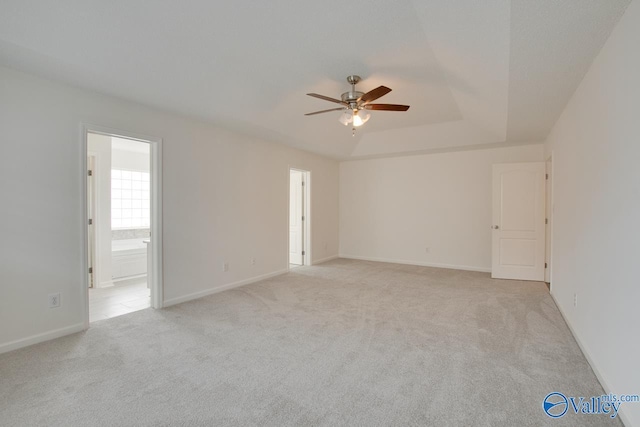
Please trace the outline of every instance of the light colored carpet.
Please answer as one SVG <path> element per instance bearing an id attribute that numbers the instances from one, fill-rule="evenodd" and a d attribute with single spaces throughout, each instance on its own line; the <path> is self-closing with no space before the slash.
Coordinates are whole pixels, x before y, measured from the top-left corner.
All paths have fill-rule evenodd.
<path id="1" fill-rule="evenodd" d="M 317 266 L 298 268 L 285 275 L 158 311 L 149 309 L 94 323 L 89 331 L 0 355 L 0 424 L 11 426 L 96 426 L 293 425 L 354 426 L 395 425 L 554 426 L 621 424 L 602 415 L 577 415 L 570 413 L 555 421 L 547 417 L 541 409 L 542 399 L 553 390 L 576 396 L 601 395 L 603 391 L 561 317 L 543 283 L 491 280 L 488 274 L 410 266 L 346 260 L 337 260 Z"/>

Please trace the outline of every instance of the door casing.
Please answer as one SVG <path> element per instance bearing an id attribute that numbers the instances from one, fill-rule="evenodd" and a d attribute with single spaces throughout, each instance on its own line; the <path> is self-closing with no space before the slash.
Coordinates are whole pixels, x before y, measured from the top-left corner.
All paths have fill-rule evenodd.
<path id="1" fill-rule="evenodd" d="M 290 235 L 290 217 L 289 213 L 291 201 L 291 171 L 302 172 L 302 179 L 304 183 L 302 200 L 303 198 L 303 210 L 304 219 L 302 227 L 304 256 L 302 258 L 302 265 L 308 266 L 312 265 L 311 238 L 312 240 L 311 229 L 312 214 L 311 207 L 311 171 L 289 166 L 287 170 L 287 218 L 287 269 L 290 269 Z"/>
<path id="2" fill-rule="evenodd" d="M 292 169 L 290 172 L 290 194 L 289 228 L 289 263 L 295 265 L 304 265 L 304 214 L 304 173 Z"/>
<path id="3" fill-rule="evenodd" d="M 155 137 L 87 123 L 81 123 L 80 126 L 82 186 L 81 190 L 82 208 L 82 240 L 81 244 L 83 255 L 81 265 L 83 301 L 84 325 L 85 329 L 89 329 L 89 278 L 88 274 L 89 240 L 87 223 L 88 223 L 88 197 L 87 187 L 88 161 L 88 142 L 87 137 L 88 133 L 93 133 L 141 141 L 150 144 L 151 162 L 151 245 L 153 270 L 151 276 L 151 307 L 155 309 L 162 308 L 164 299 L 163 285 L 162 236 L 162 139 Z"/>
<path id="4" fill-rule="evenodd" d="M 546 186 L 545 190 L 546 201 L 545 208 L 547 221 L 545 238 L 546 240 L 546 246 L 545 261 L 546 265 L 545 274 L 545 282 L 549 284 L 549 289 L 551 289 L 553 262 L 552 264 L 553 246 L 553 197 L 553 155 L 552 153 L 546 161 Z"/>
<path id="5" fill-rule="evenodd" d="M 97 153 L 93 153 L 89 152 L 87 160 L 88 161 L 87 168 L 88 173 L 85 178 L 87 181 L 87 199 L 87 215 L 90 222 L 87 223 L 88 243 L 87 247 L 88 253 L 88 268 L 89 282 L 88 287 L 92 288 L 95 287 L 96 275 L 97 271 L 96 264 L 96 231 L 95 227 L 96 219 L 96 182 L 95 178 L 96 170 L 96 159 Z"/>

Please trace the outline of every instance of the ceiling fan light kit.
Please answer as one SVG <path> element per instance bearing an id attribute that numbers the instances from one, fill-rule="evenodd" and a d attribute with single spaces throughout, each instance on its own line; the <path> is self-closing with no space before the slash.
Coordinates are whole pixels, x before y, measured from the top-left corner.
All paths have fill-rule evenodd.
<path id="1" fill-rule="evenodd" d="M 362 125 L 368 121 L 370 117 L 370 113 L 364 113 L 360 111 L 354 111 L 353 116 L 353 126 L 358 127 Z"/>
<path id="2" fill-rule="evenodd" d="M 344 111 L 340 116 L 338 120 L 344 125 L 346 126 L 350 124 L 353 120 L 353 116 L 352 112 L 348 111 Z"/>
<path id="3" fill-rule="evenodd" d="M 380 86 L 366 93 L 362 92 L 356 90 L 355 85 L 361 81 L 361 77 L 356 75 L 351 75 L 347 77 L 347 81 L 351 86 L 351 90 L 342 94 L 340 100 L 319 94 L 309 93 L 306 95 L 331 102 L 341 104 L 341 107 L 304 114 L 308 116 L 335 111 L 344 111 L 337 120 L 345 126 L 352 124 L 354 133 L 356 127 L 359 127 L 368 121 L 371 115 L 364 110 L 391 111 L 408 111 L 409 105 L 387 104 L 372 104 L 371 102 L 389 93 L 391 89 L 384 86 Z"/>
<path id="4" fill-rule="evenodd" d="M 343 112 L 338 119 L 342 124 L 346 126 L 352 123 L 354 127 L 358 127 L 362 125 L 368 121 L 370 117 L 370 114 L 365 112 L 359 111 L 352 111 L 348 110 Z"/>

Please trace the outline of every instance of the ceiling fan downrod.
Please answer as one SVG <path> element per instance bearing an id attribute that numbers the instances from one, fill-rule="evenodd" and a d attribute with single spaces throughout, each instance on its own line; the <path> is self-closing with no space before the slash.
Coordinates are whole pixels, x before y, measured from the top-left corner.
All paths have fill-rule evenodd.
<path id="1" fill-rule="evenodd" d="M 356 91 L 355 85 L 361 81 L 361 77 L 357 75 L 349 75 L 346 80 L 351 86 L 351 90 L 342 94 L 341 97 L 342 101 L 348 104 L 348 108 L 352 110 L 358 110 L 358 100 L 365 94 L 362 92 Z"/>

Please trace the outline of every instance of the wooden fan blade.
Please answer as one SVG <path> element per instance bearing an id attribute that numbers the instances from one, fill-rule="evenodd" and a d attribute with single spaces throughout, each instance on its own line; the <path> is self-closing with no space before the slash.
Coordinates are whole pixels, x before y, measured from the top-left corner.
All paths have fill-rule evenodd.
<path id="1" fill-rule="evenodd" d="M 361 96 L 358 100 L 359 103 L 363 103 L 365 104 L 369 102 L 373 101 L 385 95 L 391 91 L 391 89 L 384 86 L 380 86 L 368 92 Z"/>
<path id="2" fill-rule="evenodd" d="M 337 99 L 318 94 L 314 93 L 309 93 L 306 95 L 313 97 L 340 104 L 347 105 L 347 103 Z"/>
<path id="3" fill-rule="evenodd" d="M 407 105 L 389 104 L 368 104 L 363 107 L 368 110 L 372 110 L 393 111 L 406 111 L 411 107 Z"/>
<path id="4" fill-rule="evenodd" d="M 305 116 L 309 116 L 329 112 L 342 110 L 346 109 L 344 107 L 340 107 L 338 108 L 330 109 L 326 110 L 318 111 L 310 113 L 306 113 Z"/>

